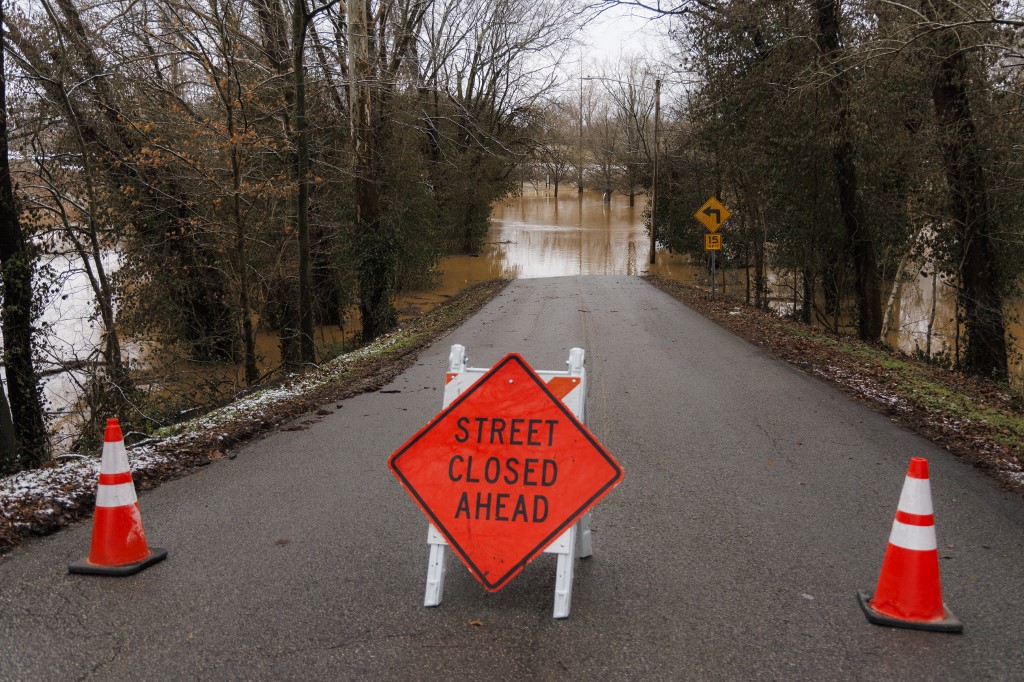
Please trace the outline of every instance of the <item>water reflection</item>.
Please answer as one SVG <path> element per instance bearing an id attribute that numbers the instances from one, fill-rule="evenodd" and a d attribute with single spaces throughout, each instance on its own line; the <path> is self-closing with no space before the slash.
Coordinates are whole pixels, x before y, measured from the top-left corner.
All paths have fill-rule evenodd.
<path id="1" fill-rule="evenodd" d="M 957 353 L 958 347 L 956 306 L 957 298 L 956 288 L 931 272 L 930 263 L 908 262 L 900 274 L 900 278 L 894 286 L 886 313 L 886 343 L 908 354 L 937 357 L 946 363 Z M 1024 325 L 1022 319 L 1024 300 L 1012 297 L 1004 303 L 1004 320 L 1008 353 L 1008 366 L 1011 383 L 1020 388 L 1024 383 Z"/>
<path id="2" fill-rule="evenodd" d="M 649 241 L 643 225 L 641 201 L 631 208 L 626 197 L 614 197 L 610 203 L 604 203 L 598 193 L 569 191 L 560 196 L 520 197 L 494 207 L 489 240 L 500 256 L 503 271 L 510 276 L 525 278 L 582 275 L 631 275 L 645 273 Z"/>

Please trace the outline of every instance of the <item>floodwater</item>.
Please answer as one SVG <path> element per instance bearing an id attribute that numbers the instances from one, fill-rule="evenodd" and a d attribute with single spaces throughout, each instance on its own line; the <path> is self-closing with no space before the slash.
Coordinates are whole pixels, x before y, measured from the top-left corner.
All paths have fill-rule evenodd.
<path id="1" fill-rule="evenodd" d="M 408 319 L 424 313 L 470 284 L 501 276 L 523 278 L 583 275 L 641 275 L 651 272 L 689 284 L 708 286 L 707 272 L 701 264 L 693 264 L 686 257 L 659 251 L 654 266 L 649 265 L 649 240 L 642 221 L 647 198 L 639 196 L 631 208 L 626 197 L 616 195 L 606 204 L 597 192 L 577 193 L 574 187 L 563 187 L 557 200 L 549 188 L 526 186 L 522 195 L 496 204 L 485 244 L 479 256 L 451 256 L 440 262 L 438 285 L 426 291 L 409 292 L 395 302 L 401 318 Z M 887 307 L 887 342 L 908 353 L 931 351 L 932 355 L 952 354 L 955 344 L 955 291 L 945 283 L 932 281 L 920 263 L 907 263 Z M 73 259 L 55 259 L 50 265 L 65 276 L 44 315 L 53 356 L 46 359 L 49 368 L 63 360 L 92 357 L 100 338 L 99 324 L 92 318 L 92 296 L 86 278 Z M 163 377 L 151 377 L 154 386 L 174 384 L 179 392 L 185 383 L 195 399 L 223 397 L 241 388 L 241 372 L 238 368 L 174 362 Z M 60 414 L 72 411 L 85 371 L 48 374 L 43 384 L 51 413 Z M 1017 385 L 1024 383 L 1022 301 L 1013 301 L 1006 307 L 1012 374 Z M 785 314 L 798 304 L 792 273 L 769 272 L 773 308 Z M 344 328 L 326 327 L 318 331 L 317 342 L 321 349 L 351 341 L 359 327 L 355 316 Z M 273 368 L 279 361 L 278 339 L 274 333 L 259 333 L 256 343 L 264 370 Z M 744 270 L 720 270 L 718 290 L 731 298 L 744 297 Z M 139 361 L 140 350 L 125 343 L 134 363 Z M 116 258 L 111 254 L 107 267 L 116 268 Z"/>
<path id="2" fill-rule="evenodd" d="M 626 197 L 614 195 L 610 204 L 603 203 L 600 193 L 577 193 L 573 187 L 563 188 L 556 200 L 549 188 L 525 186 L 523 195 L 495 205 L 486 246 L 479 258 L 455 257 L 441 263 L 446 280 L 434 295 L 450 294 L 469 283 L 501 275 L 523 278 L 593 274 L 640 275 L 651 272 L 689 284 L 710 287 L 709 276 L 702 264 L 692 264 L 688 258 L 658 250 L 654 267 L 649 264 L 649 240 L 642 221 L 647 198 L 640 196 L 631 208 Z M 907 262 L 887 301 L 886 343 L 905 352 L 952 357 L 956 349 L 955 289 L 942 281 L 934 282 L 921 263 Z M 1011 379 L 1016 386 L 1024 385 L 1024 300 L 1010 300 L 1005 307 Z M 801 286 L 790 273 L 769 271 L 767 275 L 771 296 L 770 307 L 784 315 L 800 305 Z M 718 272 L 717 290 L 732 298 L 743 298 L 745 291 L 745 272 L 737 268 Z M 427 301 L 431 294 L 421 294 Z"/>
<path id="3" fill-rule="evenodd" d="M 97 361 L 101 335 L 101 325 L 93 305 L 93 292 L 79 258 L 67 255 L 56 255 L 46 259 L 39 269 L 53 274 L 52 293 L 37 323 L 46 339 L 40 370 L 45 376 L 42 383 L 43 397 L 50 410 L 58 412 L 68 409 L 77 399 L 88 372 L 88 363 Z M 118 269 L 118 260 L 115 253 L 107 252 L 103 258 L 103 267 L 108 273 Z M 69 364 L 80 368 L 65 372 L 53 373 Z"/>
<path id="4" fill-rule="evenodd" d="M 467 284 L 501 275 L 514 278 L 529 278 L 582 275 L 644 275 L 652 269 L 649 264 L 650 244 L 642 219 L 647 198 L 638 196 L 634 207 L 630 207 L 627 197 L 614 195 L 609 203 L 603 202 L 600 192 L 578 193 L 574 187 L 561 187 L 557 200 L 550 190 L 527 185 L 522 196 L 509 199 L 494 206 L 489 230 L 484 248 L 478 257 L 457 256 L 445 259 L 439 264 L 445 280 L 437 292 L 451 294 Z M 654 273 L 692 281 L 700 269 L 679 256 L 658 251 Z"/>
<path id="5" fill-rule="evenodd" d="M 958 347 L 956 309 L 957 292 L 954 286 L 932 275 L 928 266 L 919 262 L 905 263 L 900 279 L 894 287 L 886 313 L 886 342 L 906 353 L 943 358 L 954 357 Z M 1024 385 L 1024 304 L 1024 300 L 1018 298 L 1004 302 L 1004 319 L 1011 385 L 1020 388 Z"/>

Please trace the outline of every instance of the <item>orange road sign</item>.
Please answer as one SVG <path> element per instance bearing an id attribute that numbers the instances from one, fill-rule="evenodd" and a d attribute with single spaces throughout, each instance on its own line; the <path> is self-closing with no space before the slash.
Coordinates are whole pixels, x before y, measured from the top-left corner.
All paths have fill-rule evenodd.
<path id="1" fill-rule="evenodd" d="M 731 212 L 713 195 L 695 214 L 695 218 L 703 224 L 707 229 L 713 233 L 717 231 L 722 224 L 731 216 Z"/>
<path id="2" fill-rule="evenodd" d="M 705 234 L 705 250 L 714 251 L 721 250 L 722 246 L 722 235 L 717 233 L 713 233 L 709 234 Z"/>
<path id="3" fill-rule="evenodd" d="M 490 591 L 498 591 L 620 482 L 623 473 L 619 464 L 517 353 L 507 355 L 392 455 L 388 462 L 392 472 L 475 577 Z"/>

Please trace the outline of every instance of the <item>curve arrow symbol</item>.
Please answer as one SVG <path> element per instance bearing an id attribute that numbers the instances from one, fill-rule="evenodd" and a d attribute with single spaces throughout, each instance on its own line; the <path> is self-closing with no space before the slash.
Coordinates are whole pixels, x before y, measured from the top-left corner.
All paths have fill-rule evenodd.
<path id="1" fill-rule="evenodd" d="M 714 218 L 715 224 L 721 224 L 721 214 L 719 210 L 708 207 L 702 212 L 710 218 L 713 212 Z"/>

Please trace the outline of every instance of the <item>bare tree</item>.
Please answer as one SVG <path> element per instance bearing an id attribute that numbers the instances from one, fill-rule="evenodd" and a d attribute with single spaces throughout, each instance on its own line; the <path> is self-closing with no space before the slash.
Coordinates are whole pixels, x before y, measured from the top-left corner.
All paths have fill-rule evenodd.
<path id="1" fill-rule="evenodd" d="M 546 0 L 446 0 L 434 6 L 426 27 L 429 50 L 423 71 L 425 79 L 446 98 L 452 113 L 453 139 L 448 159 L 461 178 L 459 208 L 455 217 L 461 250 L 470 253 L 477 251 L 489 210 L 492 189 L 508 178 L 515 167 L 533 149 L 530 131 L 540 115 L 542 98 L 553 91 L 559 81 L 552 66 L 560 63 L 573 45 L 572 38 L 578 18 L 569 7 Z"/>
<path id="2" fill-rule="evenodd" d="M 615 122 L 620 127 L 622 141 L 619 163 L 620 172 L 619 181 L 633 207 L 637 190 L 650 187 L 653 165 L 653 134 L 655 107 L 655 90 L 654 79 L 646 65 L 637 60 L 630 60 L 622 70 L 602 77 L 602 83 L 615 105 Z"/>
<path id="3" fill-rule="evenodd" d="M 4 36 L 0 33 L 0 268 L 2 272 L 3 297 L 2 322 L 4 366 L 6 370 L 10 412 L 13 422 L 11 430 L 3 429 L 5 447 L 0 452 L 0 474 L 39 464 L 49 456 L 49 448 L 37 378 L 33 358 L 33 259 L 27 237 L 22 229 L 13 191 L 8 150 L 7 99 L 5 60 L 6 46 Z M 10 424 L 7 416 L 8 400 L 0 404 L 0 424 Z M 0 28 L 4 25 L 4 11 L 0 5 Z M 10 451 L 13 443 L 17 451 Z"/>
<path id="4" fill-rule="evenodd" d="M 615 186 L 619 183 L 621 171 L 618 163 L 621 157 L 622 139 L 622 128 L 618 124 L 612 107 L 607 104 L 600 104 L 588 130 L 589 144 L 593 157 L 597 186 L 602 189 L 604 202 L 609 203 Z"/>
<path id="5" fill-rule="evenodd" d="M 852 256 L 854 272 L 854 289 L 858 313 L 858 335 L 862 340 L 879 341 L 883 322 L 881 292 L 875 247 L 866 218 L 855 159 L 854 129 L 849 107 L 850 87 L 849 75 L 842 65 L 840 22 L 841 18 L 841 0 L 811 0 L 817 31 L 815 37 L 822 68 L 826 74 L 828 94 L 833 117 L 833 132 L 832 149 L 836 182 L 843 222 Z"/>
<path id="6" fill-rule="evenodd" d="M 382 0 L 375 12 L 371 10 L 371 0 L 353 0 L 349 7 L 348 36 L 350 87 L 350 115 L 352 135 L 360 307 L 364 340 L 372 339 L 390 330 L 398 319 L 391 300 L 396 285 L 397 255 L 396 241 L 381 213 L 383 170 L 381 144 L 387 135 L 388 107 L 404 67 L 413 54 L 416 38 L 432 0 Z"/>
<path id="7" fill-rule="evenodd" d="M 538 135 L 537 161 L 545 173 L 547 180 L 552 183 L 554 195 L 557 199 L 560 185 L 572 177 L 572 170 L 575 164 L 574 160 L 578 153 L 575 104 L 560 100 L 554 100 L 544 110 L 542 116 L 541 129 Z"/>

